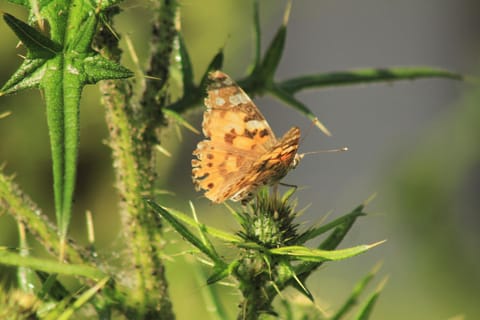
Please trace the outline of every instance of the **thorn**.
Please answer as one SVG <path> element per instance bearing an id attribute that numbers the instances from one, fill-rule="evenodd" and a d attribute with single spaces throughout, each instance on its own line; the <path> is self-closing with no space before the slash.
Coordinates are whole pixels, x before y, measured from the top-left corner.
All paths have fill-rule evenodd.
<path id="1" fill-rule="evenodd" d="M 283 19 L 283 25 L 286 26 L 287 26 L 289 19 L 292 6 L 292 2 L 293 1 L 289 0 L 286 7 Z"/>
<path id="2" fill-rule="evenodd" d="M 367 198 L 362 204 L 365 208 L 371 201 L 373 201 L 376 196 L 377 196 L 377 192 L 375 192 Z"/>
<path id="3" fill-rule="evenodd" d="M 321 123 L 317 117 L 314 120 L 313 118 L 313 123 L 326 135 L 328 136 L 332 136 L 331 132 Z"/>
<path id="4" fill-rule="evenodd" d="M 2 119 L 6 118 L 12 114 L 12 112 L 11 111 L 7 111 L 5 112 L 0 114 L 0 119 Z M 0 92 L 0 96 L 4 95 L 3 94 L 3 92 Z"/>
<path id="5" fill-rule="evenodd" d="M 95 242 L 95 238 L 94 229 L 92 212 L 89 210 L 87 210 L 86 213 L 86 217 L 87 235 L 89 243 L 89 244 L 93 246 Z"/>
<path id="6" fill-rule="evenodd" d="M 161 146 L 162 145 L 157 144 L 156 146 L 155 144 L 155 148 L 161 153 L 170 158 L 172 155 L 169 151 Z"/>

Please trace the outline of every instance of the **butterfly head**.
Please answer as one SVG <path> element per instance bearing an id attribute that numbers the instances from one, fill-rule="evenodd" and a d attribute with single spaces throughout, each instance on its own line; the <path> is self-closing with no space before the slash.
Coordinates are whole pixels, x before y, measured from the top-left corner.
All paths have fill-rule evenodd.
<path id="1" fill-rule="evenodd" d="M 290 166 L 292 168 L 290 169 L 295 169 L 298 165 L 299 163 L 303 158 L 305 154 L 304 153 L 302 154 L 297 153 L 294 158 Z"/>

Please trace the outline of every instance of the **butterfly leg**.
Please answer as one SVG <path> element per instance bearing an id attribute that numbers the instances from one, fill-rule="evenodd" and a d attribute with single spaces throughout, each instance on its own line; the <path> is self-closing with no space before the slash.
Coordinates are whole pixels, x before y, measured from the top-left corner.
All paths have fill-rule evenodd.
<path id="1" fill-rule="evenodd" d="M 288 187 L 296 189 L 295 190 L 295 192 L 298 188 L 298 187 L 297 185 L 282 183 L 281 181 L 279 184 L 285 187 Z"/>

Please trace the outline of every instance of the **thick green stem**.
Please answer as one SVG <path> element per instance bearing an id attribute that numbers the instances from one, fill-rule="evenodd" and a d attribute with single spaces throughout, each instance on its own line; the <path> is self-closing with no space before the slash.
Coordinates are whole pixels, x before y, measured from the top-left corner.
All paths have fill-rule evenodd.
<path id="1" fill-rule="evenodd" d="M 265 270 L 269 270 L 265 260 L 256 251 L 246 250 L 245 255 L 236 271 L 237 280 L 240 282 L 240 289 L 244 300 L 240 304 L 240 310 L 237 319 L 242 320 L 254 320 L 259 318 L 261 314 L 270 312 L 272 310 L 271 305 L 273 299 L 276 295 L 269 295 L 265 289 L 272 278 L 270 274 Z"/>
<path id="2" fill-rule="evenodd" d="M 109 143 L 112 150 L 116 175 L 116 186 L 121 199 L 120 209 L 127 246 L 133 256 L 132 275 L 134 284 L 128 298 L 130 306 L 128 317 L 138 319 L 173 319 L 174 317 L 168 294 L 163 264 L 160 258 L 163 241 L 160 231 L 161 227 L 158 215 L 154 214 L 144 201 L 145 197 L 153 197 L 153 183 L 155 176 L 155 153 L 153 148 L 157 142 L 155 132 L 162 119 L 161 106 L 153 93 L 162 89 L 168 74 L 171 48 L 174 37 L 166 38 L 171 41 L 166 43 L 165 37 L 158 36 L 163 32 L 174 32 L 174 13 L 172 1 L 164 1 L 162 7 L 158 9 L 157 18 L 154 24 L 154 36 L 152 52 L 151 70 L 160 70 L 162 75 L 154 75 L 163 79 L 161 88 L 151 89 L 149 83 L 142 99 L 142 108 L 135 107 L 131 101 L 132 95 L 131 86 L 128 82 L 116 81 L 104 81 L 101 86 L 110 136 Z M 105 56 L 118 61 L 121 53 L 115 38 L 106 29 L 101 38 L 104 42 L 98 44 Z M 162 38 L 161 45 L 170 48 L 164 50 L 159 61 L 155 45 Z"/>

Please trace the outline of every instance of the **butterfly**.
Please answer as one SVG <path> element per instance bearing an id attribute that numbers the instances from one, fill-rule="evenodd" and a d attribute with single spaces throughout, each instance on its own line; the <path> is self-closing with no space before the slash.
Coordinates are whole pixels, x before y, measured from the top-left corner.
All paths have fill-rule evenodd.
<path id="1" fill-rule="evenodd" d="M 299 163 L 301 155 L 297 154 L 300 137 L 300 128 L 293 127 L 285 133 L 281 139 L 277 139 L 264 117 L 246 93 L 227 75 L 220 71 L 214 71 L 209 74 L 210 83 L 207 89 L 208 95 L 205 99 L 206 110 L 203 118 L 202 129 L 206 139 L 198 143 L 193 155 L 197 158 L 192 160 L 192 178 L 197 191 L 204 190 L 206 197 L 215 203 L 220 203 L 229 199 L 235 201 L 247 201 L 253 197 L 257 188 L 264 185 L 274 185 Z"/>

